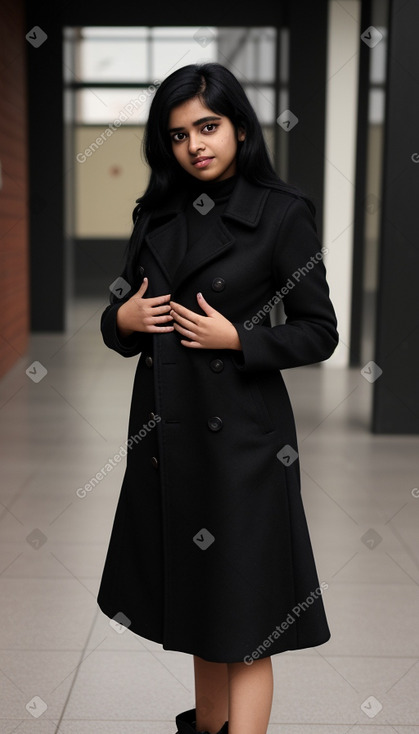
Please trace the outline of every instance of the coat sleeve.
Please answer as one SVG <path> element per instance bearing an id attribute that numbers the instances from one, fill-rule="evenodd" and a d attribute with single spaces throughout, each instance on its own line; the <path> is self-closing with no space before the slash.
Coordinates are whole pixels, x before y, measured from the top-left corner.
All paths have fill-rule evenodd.
<path id="1" fill-rule="evenodd" d="M 286 318 L 286 322 L 275 326 L 263 325 L 253 313 L 246 322 L 234 323 L 240 337 L 242 351 L 232 351 L 232 359 L 237 369 L 244 371 L 267 370 L 278 370 L 316 363 L 328 359 L 334 351 L 339 341 L 336 315 L 330 299 L 323 257 L 314 218 L 308 206 L 303 199 L 294 199 L 287 209 L 277 235 L 272 258 L 272 271 L 274 286 L 270 307 L 282 299 Z"/>
<path id="2" fill-rule="evenodd" d="M 144 332 L 135 332 L 128 337 L 122 337 L 118 329 L 116 320 L 118 309 L 138 291 L 142 278 L 136 266 L 137 259 L 135 254 L 140 242 L 137 207 L 133 211 L 134 228 L 129 242 L 127 255 L 124 267 L 120 276 L 126 284 L 121 282 L 125 290 L 129 285 L 129 290 L 121 297 L 110 290 L 110 303 L 102 314 L 100 325 L 102 335 L 104 342 L 109 348 L 114 350 L 124 357 L 130 357 L 138 355 L 141 351 L 152 350 L 152 334 Z"/>

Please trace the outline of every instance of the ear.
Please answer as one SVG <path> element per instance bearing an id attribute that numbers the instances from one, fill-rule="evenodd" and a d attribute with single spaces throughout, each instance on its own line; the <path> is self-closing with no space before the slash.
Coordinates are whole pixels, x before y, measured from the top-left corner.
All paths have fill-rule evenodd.
<path id="1" fill-rule="evenodd" d="M 244 128 L 240 127 L 238 129 L 238 139 L 239 141 L 243 141 L 245 139 L 246 133 Z"/>

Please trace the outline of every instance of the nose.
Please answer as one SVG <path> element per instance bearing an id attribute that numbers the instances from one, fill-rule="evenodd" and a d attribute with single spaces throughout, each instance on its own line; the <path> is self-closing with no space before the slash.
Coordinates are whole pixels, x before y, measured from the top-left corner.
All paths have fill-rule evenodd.
<path id="1" fill-rule="evenodd" d="M 205 148 L 205 145 L 200 137 L 198 132 L 194 131 L 190 133 L 189 140 L 189 151 L 194 154 L 196 154 L 198 150 L 201 150 Z"/>

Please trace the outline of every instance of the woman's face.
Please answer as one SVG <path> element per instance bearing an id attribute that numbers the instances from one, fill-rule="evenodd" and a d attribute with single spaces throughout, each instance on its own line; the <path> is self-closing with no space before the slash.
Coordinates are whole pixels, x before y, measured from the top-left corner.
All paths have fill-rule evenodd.
<path id="1" fill-rule="evenodd" d="M 237 142 L 235 128 L 228 117 L 219 115 L 203 105 L 199 98 L 195 97 L 173 108 L 170 113 L 169 120 L 169 131 L 173 153 L 178 162 L 189 174 L 202 181 L 222 180 L 236 174 L 236 164 Z M 239 130 L 239 140 L 243 140 L 245 135 L 244 131 Z M 199 164 L 201 158 L 205 159 Z"/>

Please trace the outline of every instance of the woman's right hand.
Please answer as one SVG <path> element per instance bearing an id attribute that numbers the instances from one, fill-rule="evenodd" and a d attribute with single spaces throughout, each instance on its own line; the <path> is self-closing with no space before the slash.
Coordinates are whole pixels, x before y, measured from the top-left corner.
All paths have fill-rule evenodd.
<path id="1" fill-rule="evenodd" d="M 148 286 L 148 279 L 144 278 L 139 290 L 132 297 L 119 307 L 116 319 L 118 329 L 123 337 L 129 337 L 134 331 L 152 333 L 174 331 L 174 326 L 159 326 L 164 322 L 173 320 L 170 314 L 170 307 L 169 303 L 171 294 L 168 294 L 151 298 L 143 298 Z"/>

